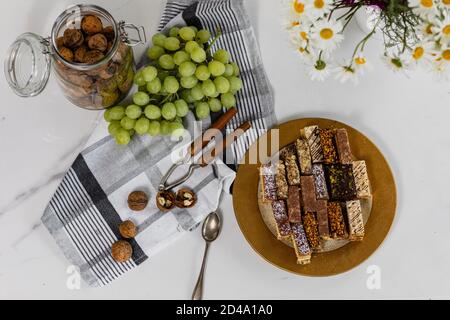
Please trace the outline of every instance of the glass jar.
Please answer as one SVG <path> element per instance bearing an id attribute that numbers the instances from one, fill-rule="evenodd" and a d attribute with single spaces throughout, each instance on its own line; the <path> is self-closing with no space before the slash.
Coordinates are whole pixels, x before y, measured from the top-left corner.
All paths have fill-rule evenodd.
<path id="1" fill-rule="evenodd" d="M 126 96 L 132 86 L 135 70 L 135 66 L 132 47 L 146 42 L 144 29 L 121 21 L 117 23 L 113 17 L 104 9 L 94 5 L 86 5 L 82 4 L 70 7 L 60 14 L 53 25 L 51 35 L 48 39 L 32 33 L 25 33 L 19 36 L 9 49 L 5 62 L 4 69 L 7 81 L 15 93 L 22 97 L 29 97 L 36 96 L 44 90 L 50 74 L 51 64 L 58 83 L 67 99 L 79 107 L 96 110 L 106 108 L 118 103 Z M 129 32 L 134 33 L 135 39 L 130 38 Z M 92 16 L 97 17 L 89 20 Z"/>

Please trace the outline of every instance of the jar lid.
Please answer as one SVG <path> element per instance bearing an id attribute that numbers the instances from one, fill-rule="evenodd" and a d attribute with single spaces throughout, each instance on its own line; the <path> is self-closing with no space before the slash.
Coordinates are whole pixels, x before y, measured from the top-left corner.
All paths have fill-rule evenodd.
<path id="1" fill-rule="evenodd" d="M 40 36 L 32 33 L 24 33 L 17 38 L 9 48 L 7 54 L 4 64 L 4 72 L 9 85 L 16 94 L 22 97 L 30 97 L 35 96 L 42 92 L 46 85 L 50 74 L 51 59 L 49 51 L 48 41 Z"/>

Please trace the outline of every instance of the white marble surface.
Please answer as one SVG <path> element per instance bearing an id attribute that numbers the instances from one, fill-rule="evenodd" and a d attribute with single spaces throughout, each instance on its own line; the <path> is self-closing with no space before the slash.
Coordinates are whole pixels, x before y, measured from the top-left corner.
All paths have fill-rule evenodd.
<path id="1" fill-rule="evenodd" d="M 332 80 L 324 84 L 310 82 L 304 74 L 294 53 L 290 50 L 280 24 L 280 2 L 272 0 L 246 0 L 246 5 L 256 32 L 265 66 L 276 95 L 276 112 L 280 122 L 304 116 L 324 116 L 346 122 L 364 132 L 380 147 L 394 170 L 398 188 L 398 211 L 392 229 L 383 245 L 362 265 L 342 275 L 325 278 L 308 278 L 290 274 L 269 265 L 252 250 L 239 231 L 234 215 L 230 197 L 223 198 L 224 231 L 212 248 L 206 275 L 205 298 L 287 298 L 298 299 L 321 298 L 450 298 L 450 279 L 447 274 L 450 266 L 448 228 L 450 221 L 450 202 L 448 183 L 450 176 L 450 136 L 448 132 L 450 113 L 450 83 L 435 83 L 429 75 L 416 73 L 407 78 L 389 73 L 378 59 L 378 43 L 369 45 L 367 50 L 375 68 L 359 86 L 341 85 Z M 0 108 L 0 298 L 53 298 L 180 299 L 189 298 L 200 266 L 203 244 L 198 230 L 190 234 L 143 265 L 106 287 L 98 289 L 81 286 L 81 290 L 69 290 L 66 285 L 68 264 L 51 237 L 40 223 L 40 216 L 65 171 L 73 161 L 96 122 L 98 114 L 73 107 L 65 100 L 52 79 L 44 93 L 33 99 L 18 98 L 7 87 L 4 77 L 0 77 L 0 94 L 2 101 Z M 2 61 L 7 47 L 19 33 L 29 31 L 48 36 L 53 20 L 71 1 L 29 0 L 0 1 L 2 20 L 0 52 Z M 117 17 L 143 25 L 149 34 L 154 32 L 164 5 L 163 1 L 148 0 L 93 1 L 109 10 Z M 366 285 L 367 267 L 377 264 L 381 271 L 381 289 L 369 290 Z M 354 24 L 348 32 L 353 45 L 362 34 Z M 344 50 L 352 50 L 349 44 Z"/>

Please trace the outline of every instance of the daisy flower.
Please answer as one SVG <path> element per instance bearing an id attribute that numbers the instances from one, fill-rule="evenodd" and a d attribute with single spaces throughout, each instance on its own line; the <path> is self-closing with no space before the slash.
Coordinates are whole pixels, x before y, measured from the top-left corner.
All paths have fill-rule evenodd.
<path id="1" fill-rule="evenodd" d="M 403 56 L 386 54 L 382 56 L 382 58 L 388 68 L 395 72 L 403 72 L 407 70 L 408 69 L 408 65 L 406 60 Z"/>
<path id="2" fill-rule="evenodd" d="M 436 0 L 437 4 L 438 7 L 444 9 L 450 9 L 450 0 Z"/>
<path id="3" fill-rule="evenodd" d="M 358 78 L 358 74 L 356 69 L 350 66 L 341 66 L 336 69 L 336 79 L 337 79 L 342 83 L 349 81 L 356 85 L 357 84 L 359 80 Z"/>
<path id="4" fill-rule="evenodd" d="M 416 28 L 416 32 L 422 40 L 432 40 L 434 37 L 432 28 L 434 27 L 434 24 L 431 23 L 426 21 L 421 22 Z"/>
<path id="5" fill-rule="evenodd" d="M 417 14 L 421 17 L 425 19 L 432 18 L 437 12 L 437 8 L 433 0 L 408 0 L 409 7 L 413 8 L 413 12 Z"/>
<path id="6" fill-rule="evenodd" d="M 283 7 L 285 12 L 284 14 L 285 18 L 284 25 L 288 30 L 299 25 L 305 20 L 307 20 L 307 17 L 305 13 L 305 0 L 283 0 Z"/>
<path id="7" fill-rule="evenodd" d="M 353 59 L 352 64 L 352 66 L 356 72 L 362 75 L 363 73 L 364 75 L 365 70 L 371 69 L 372 66 L 371 65 L 367 60 L 366 58 L 362 53 L 358 53 Z"/>
<path id="8" fill-rule="evenodd" d="M 344 38 L 341 32 L 342 30 L 342 25 L 339 21 L 329 20 L 320 20 L 311 28 L 311 39 L 314 43 L 314 46 L 321 50 L 328 51 L 333 51 Z"/>
<path id="9" fill-rule="evenodd" d="M 309 65 L 310 69 L 308 73 L 311 79 L 315 81 L 319 81 L 323 82 L 331 73 L 332 67 L 331 63 L 326 61 L 323 57 L 320 57 L 316 59 L 312 59 Z"/>
<path id="10" fill-rule="evenodd" d="M 306 2 L 306 14 L 310 19 L 314 20 L 318 18 L 323 16 L 331 11 L 333 0 L 305 0 Z"/>
<path id="11" fill-rule="evenodd" d="M 445 63 L 442 61 L 435 61 L 431 66 L 431 72 L 432 70 L 434 76 L 437 80 L 444 81 L 449 81 L 450 79 L 450 63 Z"/>
<path id="12" fill-rule="evenodd" d="M 312 51 L 306 47 L 299 47 L 295 49 L 297 53 L 303 60 L 303 61 L 308 62 L 312 61 L 314 59 L 314 55 L 310 52 Z"/>
<path id="13" fill-rule="evenodd" d="M 433 32 L 434 32 L 436 40 L 441 42 L 442 45 L 450 45 L 450 16 L 446 14 L 443 20 L 441 21 L 437 21 L 435 26 L 431 28 Z"/>
<path id="14" fill-rule="evenodd" d="M 417 64 L 426 64 L 431 62 L 435 56 L 435 52 L 434 51 L 435 45 L 433 42 L 429 41 L 427 42 L 420 42 L 413 47 L 410 54 L 408 63 L 409 62 Z"/>
<path id="15" fill-rule="evenodd" d="M 291 29 L 290 32 L 290 39 L 292 43 L 293 43 L 295 47 L 306 47 L 309 41 L 310 37 L 310 32 L 309 28 L 306 27 L 305 24 L 299 24 Z"/>

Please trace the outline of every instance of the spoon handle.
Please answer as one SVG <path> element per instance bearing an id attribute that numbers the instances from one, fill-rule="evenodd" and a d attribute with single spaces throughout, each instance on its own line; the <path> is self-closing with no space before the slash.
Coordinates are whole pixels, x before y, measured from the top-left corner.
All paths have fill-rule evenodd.
<path id="1" fill-rule="evenodd" d="M 207 256 L 210 243 L 206 241 L 203 259 L 201 268 L 196 285 L 195 286 L 192 296 L 192 300 L 202 300 L 203 290 L 203 279 Z"/>

